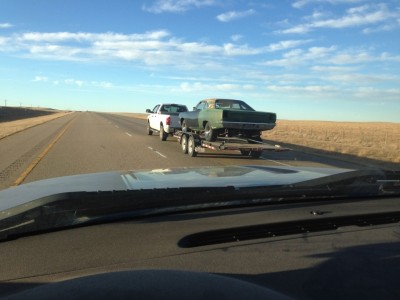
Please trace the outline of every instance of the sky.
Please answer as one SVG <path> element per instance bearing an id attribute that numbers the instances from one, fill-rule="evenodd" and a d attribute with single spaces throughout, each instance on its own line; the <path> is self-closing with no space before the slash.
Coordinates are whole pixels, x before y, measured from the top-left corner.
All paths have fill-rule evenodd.
<path id="1" fill-rule="evenodd" d="M 278 119 L 301 120 L 400 122 L 400 1 L 334 0 L 224 0 L 33 0 L 0 0 L 0 105 L 46 107 L 61 109 L 113 112 L 145 112 L 146 108 L 153 108 L 157 103 L 172 102 L 184 104 L 191 108 L 204 98 L 230 98 L 243 100 L 257 110 L 277 113 Z"/>

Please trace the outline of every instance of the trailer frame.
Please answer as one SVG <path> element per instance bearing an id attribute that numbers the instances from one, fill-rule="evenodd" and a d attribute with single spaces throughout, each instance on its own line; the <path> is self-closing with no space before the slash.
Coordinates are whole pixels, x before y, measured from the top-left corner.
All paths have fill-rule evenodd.
<path id="1" fill-rule="evenodd" d="M 239 138 L 223 137 L 214 142 L 210 142 L 205 140 L 204 136 L 194 132 L 188 132 L 178 131 L 173 134 L 178 140 L 178 142 L 181 146 L 181 151 L 185 154 L 189 154 L 189 156 L 194 157 L 199 153 L 204 153 L 207 148 L 214 151 L 229 151 L 236 150 L 240 151 L 243 156 L 247 156 L 253 158 L 259 158 L 263 151 L 273 151 L 277 152 L 290 150 L 289 148 L 285 148 L 278 145 L 272 145 L 258 140 L 246 138 L 248 139 Z"/>

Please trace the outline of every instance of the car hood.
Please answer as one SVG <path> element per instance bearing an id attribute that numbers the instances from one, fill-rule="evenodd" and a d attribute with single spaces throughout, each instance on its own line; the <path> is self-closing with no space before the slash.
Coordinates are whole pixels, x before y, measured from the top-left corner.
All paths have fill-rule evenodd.
<path id="1" fill-rule="evenodd" d="M 353 171 L 348 169 L 330 168 L 292 167 L 243 166 L 229 166 L 225 167 L 206 167 L 161 169 L 130 171 L 120 171 L 68 176 L 42 180 L 13 187 L 0 191 L 0 211 L 14 207 L 44 197 L 62 193 L 75 192 L 87 192 L 110 191 L 155 189 L 201 187 L 232 187 L 236 188 L 266 186 L 288 185 L 332 175 Z"/>

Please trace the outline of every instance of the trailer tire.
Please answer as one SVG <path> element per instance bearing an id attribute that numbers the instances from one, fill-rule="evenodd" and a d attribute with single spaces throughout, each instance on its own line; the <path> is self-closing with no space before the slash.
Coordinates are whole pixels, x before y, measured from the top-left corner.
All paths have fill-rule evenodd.
<path id="1" fill-rule="evenodd" d="M 197 153 L 195 147 L 196 147 L 195 145 L 195 141 L 193 136 L 191 135 L 188 140 L 188 152 L 189 156 L 194 157 L 198 156 L 197 155 Z"/>
<path id="2" fill-rule="evenodd" d="M 251 151 L 250 154 L 251 157 L 254 158 L 259 158 L 261 156 L 262 152 L 263 151 Z"/>
<path id="3" fill-rule="evenodd" d="M 167 139 L 168 135 L 168 133 L 164 131 L 164 128 L 162 124 L 160 124 L 160 129 L 159 133 L 160 139 L 161 141 L 165 141 Z"/>
<path id="4" fill-rule="evenodd" d="M 250 156 L 250 150 L 240 150 L 241 154 L 241 155 L 246 156 Z"/>
<path id="5" fill-rule="evenodd" d="M 152 132 L 149 122 L 147 122 L 147 126 L 146 129 L 147 135 L 152 135 L 153 134 L 153 130 Z"/>
<path id="6" fill-rule="evenodd" d="M 187 154 L 188 152 L 188 139 L 186 134 L 183 134 L 181 137 L 181 141 L 180 139 L 182 153 Z"/>

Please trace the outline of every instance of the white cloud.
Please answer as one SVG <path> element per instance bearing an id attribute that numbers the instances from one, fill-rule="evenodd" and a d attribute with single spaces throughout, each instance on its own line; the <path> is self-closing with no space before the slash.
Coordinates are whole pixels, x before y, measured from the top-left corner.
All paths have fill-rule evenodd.
<path id="1" fill-rule="evenodd" d="M 88 87 L 104 88 L 106 89 L 113 88 L 114 86 L 111 82 L 105 81 L 89 81 L 79 80 L 71 78 L 69 78 L 62 80 L 57 79 L 51 80 L 48 77 L 44 76 L 35 76 L 35 78 L 31 81 L 36 82 L 49 82 L 54 85 L 59 86 L 60 84 L 71 85 L 75 85 L 79 87 L 85 86 Z"/>
<path id="2" fill-rule="evenodd" d="M 325 75 L 324 79 L 337 83 L 345 83 L 345 84 L 353 86 L 355 84 L 359 85 L 362 84 L 375 84 L 383 82 L 390 82 L 388 81 L 398 82 L 400 81 L 399 77 L 384 75 L 365 74 L 355 73 L 343 73 L 341 74 L 331 74 L 333 75 L 325 74 Z"/>
<path id="3" fill-rule="evenodd" d="M 315 63 L 321 60 L 325 60 L 332 52 L 336 50 L 336 46 L 332 46 L 330 47 L 311 47 L 306 50 L 300 49 L 294 49 L 283 54 L 283 58 L 279 59 L 265 61 L 263 64 L 269 66 L 273 66 L 290 68 L 305 64 L 310 62 Z"/>
<path id="4" fill-rule="evenodd" d="M 261 48 L 252 48 L 247 45 L 236 45 L 231 43 L 227 43 L 223 45 L 224 53 L 229 56 L 233 56 L 254 55 L 259 54 L 263 52 L 263 49 Z"/>
<path id="5" fill-rule="evenodd" d="M 5 48 L 6 47 L 8 46 L 9 42 L 9 38 L 3 37 L 0 36 L 0 46 Z M 2 48 L 0 48 L 0 51 L 2 51 Z M 4 48 L 3 52 L 5 50 Z"/>
<path id="6" fill-rule="evenodd" d="M 13 27 L 15 25 L 13 25 L 9 23 L 0 23 L 0 29 L 4 29 Z"/>
<path id="7" fill-rule="evenodd" d="M 349 72 L 354 70 L 355 69 L 351 67 L 335 66 L 325 66 L 317 65 L 310 68 L 313 71 L 325 73 L 328 72 L 336 73 L 334 72 Z"/>
<path id="8" fill-rule="evenodd" d="M 244 11 L 232 11 L 221 14 L 217 16 L 217 19 L 222 22 L 228 22 L 239 19 L 255 14 L 255 10 L 251 9 Z"/>
<path id="9" fill-rule="evenodd" d="M 65 84 L 70 85 L 76 85 L 80 87 L 82 87 L 84 85 L 84 81 L 80 80 L 72 79 L 65 79 L 64 82 Z"/>
<path id="10" fill-rule="evenodd" d="M 176 92 L 179 91 L 187 93 L 198 92 L 202 92 L 207 91 L 212 94 L 212 93 L 225 92 L 223 93 L 232 92 L 239 92 L 243 90 L 251 90 L 255 88 L 253 85 L 247 84 L 243 85 L 239 84 L 226 83 L 216 84 L 210 84 L 199 82 L 190 83 L 188 82 L 183 82 L 177 88 L 173 88 L 172 91 Z"/>
<path id="11" fill-rule="evenodd" d="M 274 43 L 267 46 L 267 49 L 272 52 L 274 51 L 278 51 L 287 49 L 299 46 L 303 44 L 311 42 L 313 40 L 284 40 L 277 43 Z"/>
<path id="12" fill-rule="evenodd" d="M 148 12 L 157 14 L 166 12 L 173 13 L 181 13 L 193 8 L 197 8 L 205 6 L 210 6 L 215 5 L 215 0 L 157 0 L 152 4 L 148 6 L 143 4 L 142 9 Z"/>
<path id="13" fill-rule="evenodd" d="M 363 0 L 299 0 L 297 1 L 296 1 L 291 5 L 295 8 L 301 8 L 309 4 L 316 3 L 328 3 L 333 5 L 338 4 L 350 4 L 365 1 Z"/>
<path id="14" fill-rule="evenodd" d="M 233 35 L 230 37 L 232 41 L 237 42 L 243 38 L 243 36 L 238 34 L 234 35 Z"/>
<path id="15" fill-rule="evenodd" d="M 146 65 L 175 65 L 181 68 L 193 68 L 197 65 L 208 66 L 217 65 L 217 61 L 221 62 L 221 59 L 237 56 L 253 56 L 292 48 L 313 41 L 311 40 L 285 40 L 259 47 L 251 47 L 250 45 L 233 42 L 220 45 L 216 44 L 208 44 L 204 42 L 190 42 L 174 37 L 168 32 L 164 30 L 159 30 L 140 34 L 94 33 L 80 32 L 76 33 L 70 32 L 55 32 L 51 33 L 41 32 L 30 32 L 4 37 L 4 43 L 0 39 L 1 50 L 19 54 L 31 58 L 64 61 L 105 61 L 122 60 L 142 63 Z M 241 36 L 237 35 L 233 38 L 240 40 Z"/>
<path id="16" fill-rule="evenodd" d="M 363 26 L 381 24 L 383 23 L 382 27 L 388 29 L 398 26 L 398 20 L 400 17 L 400 11 L 390 11 L 386 4 L 368 4 L 361 6 L 348 9 L 342 17 L 334 18 L 321 18 L 321 15 L 318 15 L 318 18 L 312 16 L 308 18 L 316 20 L 303 24 L 300 24 L 287 29 L 276 31 L 277 33 L 288 34 L 301 34 L 309 32 L 317 28 L 332 28 L 337 29 Z M 368 30 L 372 32 L 373 28 Z"/>
<path id="17" fill-rule="evenodd" d="M 48 80 L 48 78 L 44 76 L 34 76 L 36 77 L 32 80 L 35 82 L 47 82 Z"/>
<path id="18" fill-rule="evenodd" d="M 50 33 L 42 32 L 30 32 L 21 34 L 17 37 L 19 41 L 24 42 L 49 42 L 47 43 L 56 42 L 66 42 L 71 41 L 82 42 L 105 41 L 113 42 L 124 41 L 128 40 L 129 41 L 157 40 L 164 38 L 170 35 L 168 31 L 164 30 L 158 30 L 156 31 L 149 31 L 142 34 L 132 34 L 128 35 L 124 34 L 118 34 L 110 32 L 106 33 L 91 33 L 79 32 L 75 33 L 67 32 L 54 32 Z"/>
<path id="19" fill-rule="evenodd" d="M 317 94 L 326 93 L 334 93 L 339 92 L 338 88 L 334 86 L 326 85 L 308 85 L 304 86 L 284 85 L 268 85 L 267 89 L 274 92 L 279 92 L 300 93 L 308 93 L 306 94 L 315 93 L 319 93 Z"/>

